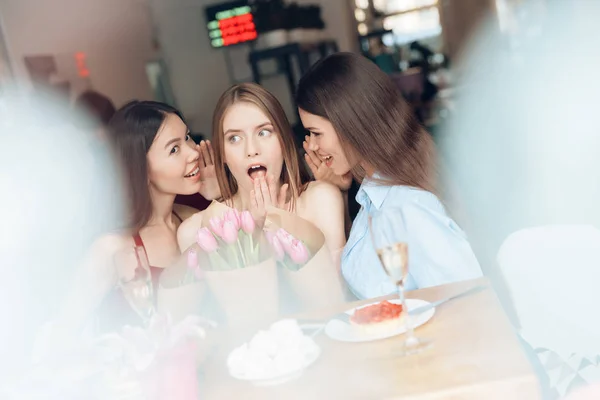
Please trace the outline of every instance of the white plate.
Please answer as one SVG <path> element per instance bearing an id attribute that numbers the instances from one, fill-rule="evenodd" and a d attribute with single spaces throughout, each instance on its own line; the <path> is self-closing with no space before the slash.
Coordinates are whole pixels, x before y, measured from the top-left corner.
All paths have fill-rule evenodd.
<path id="1" fill-rule="evenodd" d="M 247 377 L 243 375 L 237 375 L 229 371 L 231 376 L 237 379 L 247 381 L 251 383 L 256 386 L 269 386 L 278 385 L 299 378 L 307 367 L 314 363 L 319 357 L 321 353 L 320 347 L 316 346 L 314 351 L 306 355 L 306 359 L 304 365 L 300 368 L 294 371 L 289 372 L 284 374 L 277 375 L 260 379 L 252 379 Z"/>
<path id="2" fill-rule="evenodd" d="M 402 334 L 406 332 L 405 324 L 403 322 L 397 329 L 393 329 L 387 332 L 369 333 L 365 332 L 359 328 L 347 323 L 332 318 L 327 324 L 325 328 L 325 333 L 331 338 L 335 340 L 347 342 L 363 342 L 379 340 Z M 411 317 L 413 328 L 416 328 L 430 320 L 433 316 L 435 312 L 435 307 L 427 311 Z M 407 306 L 409 310 L 430 304 L 427 301 L 419 299 L 406 299 Z M 346 311 L 347 314 L 352 315 L 356 309 L 359 309 L 379 302 L 375 302 Z M 399 299 L 387 300 L 394 304 L 401 304 Z"/>

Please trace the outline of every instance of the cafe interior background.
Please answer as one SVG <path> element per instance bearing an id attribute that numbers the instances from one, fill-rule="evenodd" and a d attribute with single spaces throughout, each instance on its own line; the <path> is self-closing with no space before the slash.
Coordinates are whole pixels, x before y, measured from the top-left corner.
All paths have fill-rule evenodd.
<path id="1" fill-rule="evenodd" d="M 560 2 L 547 0 L 301 0 L 295 2 L 271 0 L 221 2 L 198 0 L 1 0 L 0 5 L 0 84 L 7 85 L 16 82 L 30 91 L 49 90 L 70 101 L 89 88 L 108 96 L 118 107 L 133 99 L 153 99 L 171 104 L 184 112 L 195 140 L 210 139 L 213 109 L 221 93 L 233 83 L 256 81 L 265 86 L 282 103 L 297 136 L 299 148 L 304 134 L 293 102 L 294 86 L 307 67 L 323 56 L 339 50 L 360 53 L 369 58 L 394 79 L 419 118 L 440 146 L 442 160 L 453 174 L 452 183 L 462 192 L 461 205 L 454 213 L 469 234 L 485 274 L 494 279 L 494 285 L 511 320 L 515 315 L 494 262 L 499 246 L 509 233 L 534 223 L 598 223 L 598 165 L 595 155 L 596 135 L 591 132 L 594 98 L 589 93 L 598 86 L 590 77 L 593 65 L 599 66 L 595 36 L 584 34 L 590 16 L 586 7 L 594 1 L 579 1 L 583 8 L 556 17 L 547 11 Z M 538 73 L 554 91 L 556 104 L 541 94 L 539 86 L 527 83 Z M 565 46 L 550 56 L 542 52 L 549 36 L 558 40 Z M 551 134 L 557 126 L 564 127 L 571 139 L 564 142 Z M 592 53 L 593 62 L 578 64 L 578 57 Z M 533 131 L 539 132 L 527 141 L 518 135 Z M 237 18 L 236 26 L 214 22 Z M 487 163 L 494 158 L 502 160 L 500 166 Z M 550 156 L 562 154 L 560 163 Z M 515 61 L 519 68 L 506 65 Z M 553 24 L 549 34 L 547 21 Z"/>
<path id="2" fill-rule="evenodd" d="M 381 59 L 380 64 L 389 72 L 417 87 L 419 78 L 405 78 L 426 56 L 433 69 L 444 68 L 464 47 L 473 31 L 485 16 L 493 16 L 499 24 L 503 18 L 510 18 L 512 1 L 463 0 L 459 1 L 413 0 L 352 1 L 338 0 L 302 1 L 285 3 L 276 1 L 255 1 L 257 40 L 232 46 L 213 47 L 207 24 L 207 6 L 218 6 L 220 2 L 185 0 L 131 0 L 83 1 L 63 0 L 49 1 L 2 1 L 2 80 L 14 76 L 28 80 L 35 79 L 59 86 L 65 86 L 69 96 L 74 97 L 89 87 L 107 95 L 117 106 L 133 98 L 157 98 L 174 103 L 185 113 L 195 132 L 206 135 L 210 130 L 212 109 L 218 97 L 231 83 L 252 80 L 252 73 L 248 60 L 249 52 L 263 50 L 294 42 L 334 41 L 340 51 L 360 52 Z M 261 63 L 262 84 L 275 93 L 285 107 L 291 120 L 296 121 L 283 67 L 273 57 Z M 427 48 L 424 53 L 409 46 L 415 40 Z M 313 50 L 310 55 L 312 63 L 319 54 Z M 224 7 L 235 8 L 235 2 Z M 294 66 L 297 80 L 297 61 Z"/>

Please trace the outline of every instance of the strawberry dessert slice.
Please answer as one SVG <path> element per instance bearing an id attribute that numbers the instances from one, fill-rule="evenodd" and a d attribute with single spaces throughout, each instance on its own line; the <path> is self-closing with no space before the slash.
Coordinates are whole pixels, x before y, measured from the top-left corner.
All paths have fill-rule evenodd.
<path id="1" fill-rule="evenodd" d="M 400 325 L 403 317 L 402 306 L 384 300 L 384 301 L 357 309 L 350 318 L 350 321 L 352 325 L 357 327 L 369 334 L 384 334 L 396 330 Z"/>

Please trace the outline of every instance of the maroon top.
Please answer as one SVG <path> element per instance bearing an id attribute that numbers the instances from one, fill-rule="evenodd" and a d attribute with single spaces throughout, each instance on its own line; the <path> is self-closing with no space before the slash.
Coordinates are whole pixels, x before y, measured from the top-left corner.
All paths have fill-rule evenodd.
<path id="1" fill-rule="evenodd" d="M 126 325 L 142 325 L 142 318 L 137 314 L 129 304 L 119 287 L 115 287 L 105 298 L 97 311 L 98 321 L 98 327 L 99 333 L 109 332 L 119 330 Z M 149 266 L 150 270 L 153 292 L 154 301 L 156 305 L 156 296 L 160 275 L 164 268 Z M 143 248 L 147 258 L 147 251 L 139 232 L 132 236 L 136 246 Z M 176 218 L 182 223 L 182 219 L 173 211 Z"/>

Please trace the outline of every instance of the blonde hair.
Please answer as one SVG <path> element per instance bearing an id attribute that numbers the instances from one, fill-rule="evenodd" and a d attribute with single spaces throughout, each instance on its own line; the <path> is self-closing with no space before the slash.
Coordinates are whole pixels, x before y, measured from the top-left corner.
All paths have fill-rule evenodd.
<path id="1" fill-rule="evenodd" d="M 280 179 L 280 183 L 289 185 L 288 200 L 290 204 L 290 210 L 295 210 L 296 201 L 305 188 L 303 181 L 309 180 L 305 165 L 301 164 L 296 150 L 292 131 L 282 106 L 272 94 L 257 84 L 251 83 L 243 83 L 232 86 L 224 92 L 218 101 L 213 116 L 212 142 L 215 150 L 215 168 L 223 202 L 231 202 L 232 198 L 238 191 L 238 183 L 227 167 L 224 160 L 224 145 L 223 122 L 227 110 L 233 105 L 239 102 L 245 102 L 255 105 L 267 116 L 277 132 L 283 155 L 283 165 Z"/>

